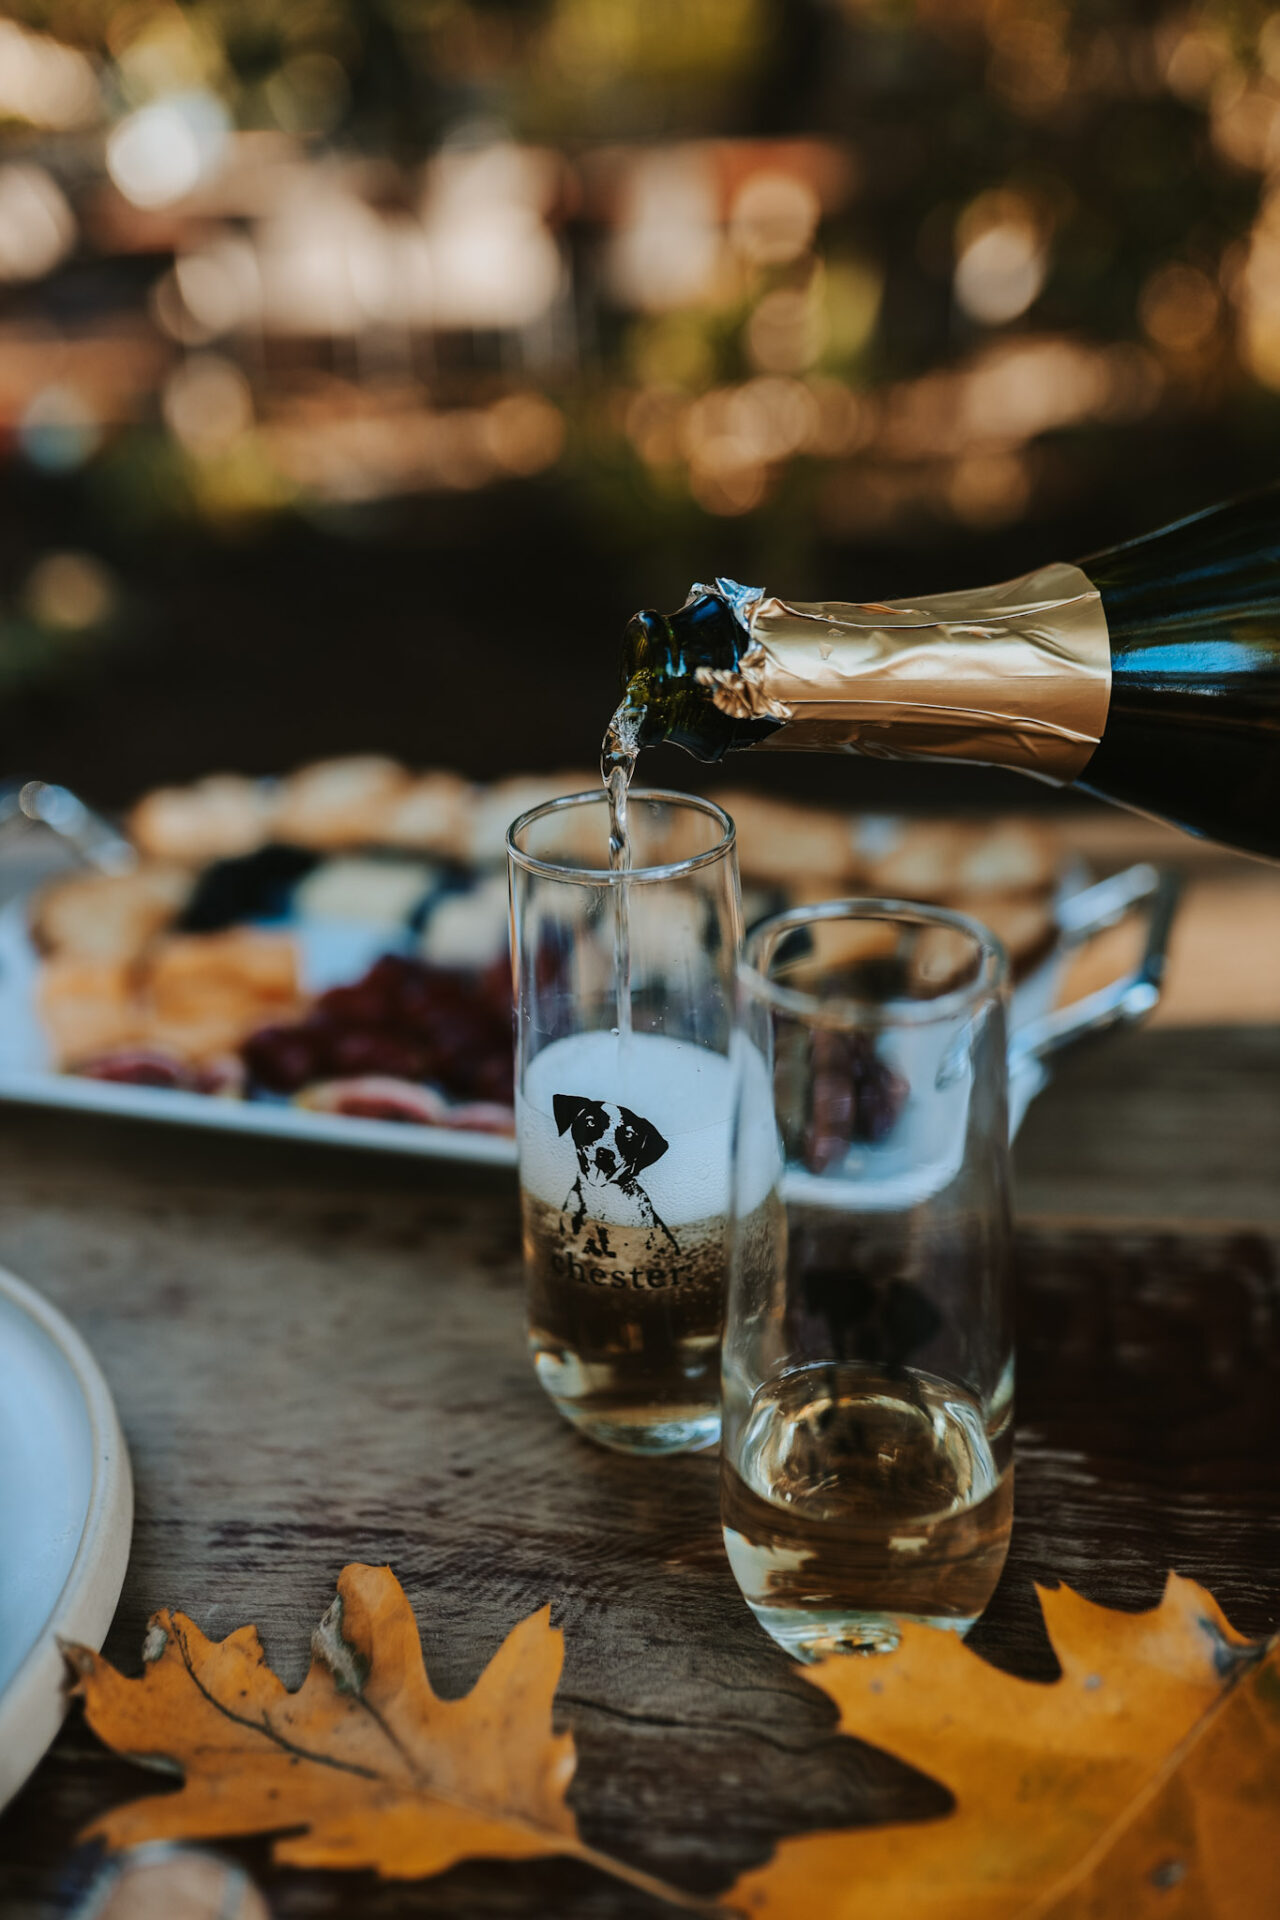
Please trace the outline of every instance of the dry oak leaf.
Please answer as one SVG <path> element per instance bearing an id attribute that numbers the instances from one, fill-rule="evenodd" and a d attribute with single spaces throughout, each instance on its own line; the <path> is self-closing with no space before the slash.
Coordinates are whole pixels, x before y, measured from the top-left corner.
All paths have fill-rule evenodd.
<path id="1" fill-rule="evenodd" d="M 895 1652 L 871 1659 L 831 1658 L 800 1671 L 838 1703 L 842 1731 L 887 1750 L 943 1783 L 954 1796 L 955 1809 L 937 1820 L 824 1833 L 783 1842 L 768 1865 L 746 1876 L 724 1898 L 727 1907 L 768 1920 L 1026 1920 L 1274 1920 L 1280 1912 L 1280 1641 L 1250 1643 L 1232 1629 L 1210 1595 L 1190 1581 L 1170 1574 L 1160 1606 L 1135 1616 L 1094 1605 L 1065 1587 L 1037 1590 L 1062 1676 L 1051 1684 L 1027 1682 L 997 1671 L 946 1631 L 908 1625 Z"/>
<path id="2" fill-rule="evenodd" d="M 269 1666 L 256 1628 L 247 1625 L 214 1643 L 184 1614 L 166 1608 L 152 1617 L 144 1646 L 145 1672 L 130 1680 L 88 1647 L 65 1648 L 90 1727 L 109 1747 L 144 1764 L 182 1772 L 182 1789 L 126 1803 L 93 1822 L 80 1838 L 101 1838 L 113 1850 L 146 1841 L 278 1834 L 272 1857 L 298 1867 L 369 1868 L 391 1878 L 427 1878 L 466 1858 L 574 1856 L 671 1903 L 706 1912 L 710 1906 L 585 1845 L 565 1797 L 576 1764 L 572 1735 L 552 1732 L 552 1703 L 562 1667 L 564 1640 L 545 1607 L 513 1628 L 468 1695 L 454 1702 L 437 1698 L 428 1682 L 414 1612 L 390 1568 L 354 1564 L 342 1570 L 336 1599 L 313 1634 L 311 1667 L 300 1689 L 291 1693 Z"/>

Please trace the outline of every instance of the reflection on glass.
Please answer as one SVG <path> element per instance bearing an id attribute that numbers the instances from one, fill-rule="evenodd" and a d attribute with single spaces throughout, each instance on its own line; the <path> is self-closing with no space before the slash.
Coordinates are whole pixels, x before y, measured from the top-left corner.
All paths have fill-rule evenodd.
<path id="1" fill-rule="evenodd" d="M 799 1657 L 892 1646 L 902 1618 L 965 1629 L 987 1605 L 1006 1556 L 1012 1509 L 1012 1381 L 1003 956 L 989 934 L 959 916 L 893 904 L 839 902 L 778 916 L 752 934 L 741 969 L 734 1179 L 734 1228 L 723 1357 L 722 1517 L 728 1558 L 746 1599 L 766 1631 Z"/>
<path id="2" fill-rule="evenodd" d="M 723 1304 L 732 1103 L 733 970 L 740 934 L 740 906 L 732 824 L 712 804 L 676 794 L 632 792 L 628 807 L 633 866 L 610 870 L 606 797 L 600 792 L 549 804 L 521 817 L 509 834 L 517 1011 L 517 1126 L 531 1351 L 537 1376 L 561 1413 L 591 1438 L 625 1452 L 664 1453 L 709 1446 L 719 1436 L 719 1346 Z M 623 916 L 629 931 L 629 1022 L 619 1003 Z"/>

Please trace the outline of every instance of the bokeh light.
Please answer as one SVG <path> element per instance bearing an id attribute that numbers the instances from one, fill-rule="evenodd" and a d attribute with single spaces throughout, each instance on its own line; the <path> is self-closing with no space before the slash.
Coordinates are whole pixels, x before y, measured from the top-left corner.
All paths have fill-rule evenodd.
<path id="1" fill-rule="evenodd" d="M 233 445 L 252 425 L 254 417 L 252 391 L 248 380 L 238 365 L 219 354 L 195 354 L 178 366 L 167 380 L 162 397 L 163 418 L 183 446 L 198 454 L 220 452 Z"/>
<path id="2" fill-rule="evenodd" d="M 99 626 L 110 617 L 116 602 L 116 591 L 110 571 L 98 558 L 83 552 L 63 551 L 44 554 L 29 573 L 22 596 L 25 608 L 39 625 L 49 630 L 77 633 Z"/>
<path id="3" fill-rule="evenodd" d="M 113 129 L 106 146 L 106 166 L 113 183 L 131 204 L 144 209 L 163 207 L 193 192 L 201 183 L 215 175 L 227 151 L 229 123 L 224 105 L 209 92 L 182 93 L 148 104 L 120 121 Z"/>
<path id="4" fill-rule="evenodd" d="M 0 281 L 38 280 L 59 265 L 70 252 L 76 241 L 76 223 L 70 205 L 54 178 L 45 168 L 31 163 L 16 162 L 0 166 Z"/>
<path id="5" fill-rule="evenodd" d="M 102 111 L 95 68 L 84 53 L 48 35 L 26 31 L 16 20 L 0 19 L 0 115 L 41 129 L 67 131 L 94 125 Z"/>
<path id="6" fill-rule="evenodd" d="M 933 0 L 848 0 L 799 25 L 767 0 L 553 0 L 528 11 L 466 1 L 387 13 L 379 39 L 353 0 L 304 9 L 269 2 L 253 34 L 221 0 L 147 0 L 98 12 L 68 0 L 0 24 L 0 283 L 14 306 L 1 316 L 0 415 L 21 457 L 48 474 L 86 471 L 104 449 L 144 516 L 267 514 L 303 503 L 462 494 L 554 476 L 640 546 L 650 522 L 745 516 L 848 540 L 928 528 L 1002 529 L 1088 499 L 1124 435 L 1226 431 L 1280 387 L 1280 9 L 1215 0 L 1154 12 L 1126 2 L 1113 17 L 1020 0 L 941 7 Z"/>
<path id="7" fill-rule="evenodd" d="M 958 225 L 954 287 L 957 303 L 970 318 L 986 326 L 1004 325 L 1024 314 L 1042 290 L 1047 272 L 1046 247 L 1034 209 L 1026 199 L 1013 191 L 985 193 L 966 209 Z"/>
<path id="8" fill-rule="evenodd" d="M 87 396 L 72 385 L 59 383 L 44 388 L 34 395 L 23 411 L 19 423 L 19 443 L 31 465 L 48 472 L 64 472 L 80 467 L 98 450 L 103 436 L 103 423 Z"/>

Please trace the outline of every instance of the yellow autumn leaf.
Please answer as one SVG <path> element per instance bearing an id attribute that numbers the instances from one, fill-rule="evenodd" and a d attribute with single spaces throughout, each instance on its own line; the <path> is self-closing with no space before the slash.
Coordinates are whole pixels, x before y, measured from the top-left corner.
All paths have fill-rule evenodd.
<path id="1" fill-rule="evenodd" d="M 184 1777 L 181 1789 L 129 1802 L 91 1823 L 81 1838 L 100 1837 L 113 1849 L 159 1839 L 189 1840 L 276 1833 L 274 1859 L 301 1867 L 369 1868 L 391 1878 L 425 1878 L 471 1857 L 574 1856 L 671 1903 L 706 1912 L 704 1903 L 585 1845 L 565 1797 L 576 1764 L 572 1735 L 552 1732 L 552 1704 L 563 1661 L 563 1637 L 544 1608 L 512 1629 L 468 1696 L 442 1701 L 429 1686 L 413 1611 L 391 1569 L 351 1565 L 339 1577 L 337 1598 L 312 1636 L 312 1663 L 302 1686 L 292 1694 L 269 1666 L 256 1629 L 249 1625 L 214 1643 L 183 1613 L 163 1609 L 149 1624 L 142 1677 L 128 1679 L 90 1648 L 66 1648 L 90 1727 L 115 1751 L 152 1765 L 167 1762 Z"/>
<path id="2" fill-rule="evenodd" d="M 949 1788 L 955 1808 L 937 1820 L 816 1834 L 783 1842 L 766 1866 L 743 1877 L 724 1898 L 724 1907 L 767 1920 L 1100 1920 L 1273 1920 L 1280 1911 L 1280 1645 L 1250 1643 L 1231 1628 L 1210 1594 L 1172 1574 L 1159 1607 L 1136 1616 L 1093 1605 L 1065 1587 L 1039 1591 L 1046 1625 L 1063 1672 L 1051 1685 L 1001 1674 L 949 1633 L 909 1624 L 896 1651 L 874 1658 L 832 1658 L 802 1671 L 839 1705 L 841 1730 L 892 1753 Z"/>

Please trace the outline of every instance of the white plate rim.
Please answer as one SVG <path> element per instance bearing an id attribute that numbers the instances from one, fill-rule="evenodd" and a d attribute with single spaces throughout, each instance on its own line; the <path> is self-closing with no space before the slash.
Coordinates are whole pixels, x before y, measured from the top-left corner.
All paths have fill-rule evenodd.
<path id="1" fill-rule="evenodd" d="M 0 1266 L 0 1294 L 31 1319 L 52 1342 L 70 1367 L 88 1414 L 93 1463 L 89 1503 L 76 1552 L 61 1589 L 38 1636 L 0 1698 L 0 1809 L 8 1802 L 29 1777 L 54 1740 L 67 1710 L 66 1665 L 58 1640 L 74 1641 L 100 1650 L 117 1607 L 132 1544 L 133 1484 L 128 1450 L 109 1387 L 85 1341 L 57 1307 L 8 1269 Z"/>
<path id="2" fill-rule="evenodd" d="M 516 1143 L 512 1136 L 438 1126 L 426 1126 L 320 1113 L 283 1104 L 225 1099 L 167 1089 L 148 1088 L 42 1072 L 0 1073 L 0 1101 L 245 1134 L 512 1168 L 516 1165 Z"/>
<path id="3" fill-rule="evenodd" d="M 28 931 L 29 895 L 23 891 L 0 907 L 0 1101 L 230 1132 L 508 1168 L 516 1166 L 515 1138 L 474 1129 L 392 1122 L 319 1112 L 282 1101 L 250 1101 L 90 1079 L 59 1072 L 43 1060 L 43 1039 L 33 1048 L 25 1039 L 38 1018 L 33 996 L 37 956 Z"/>

